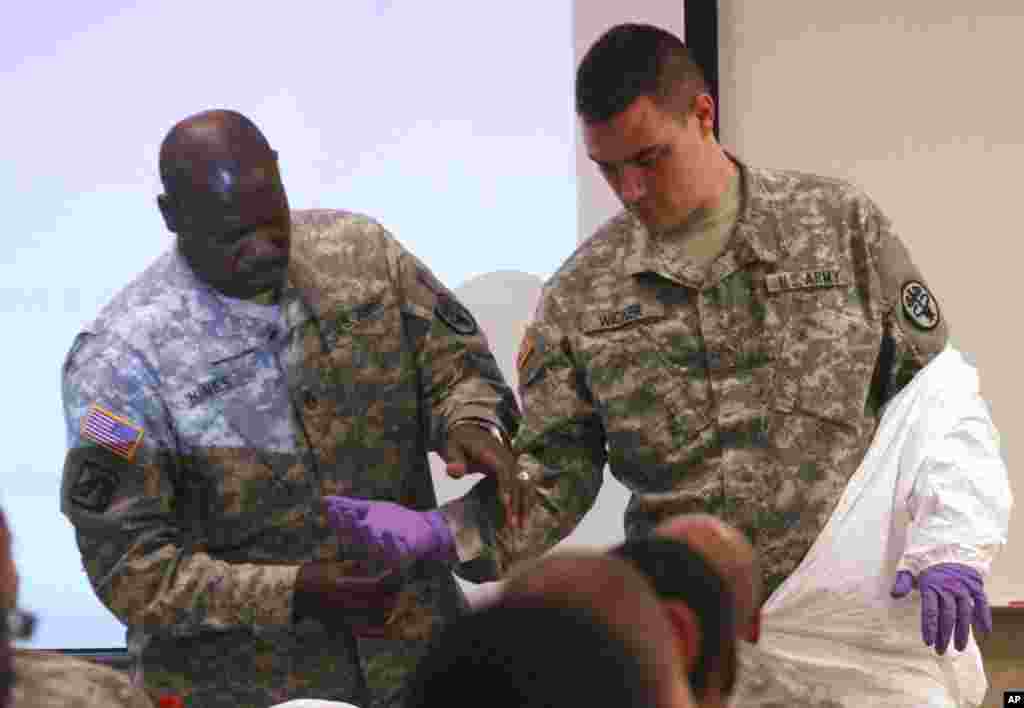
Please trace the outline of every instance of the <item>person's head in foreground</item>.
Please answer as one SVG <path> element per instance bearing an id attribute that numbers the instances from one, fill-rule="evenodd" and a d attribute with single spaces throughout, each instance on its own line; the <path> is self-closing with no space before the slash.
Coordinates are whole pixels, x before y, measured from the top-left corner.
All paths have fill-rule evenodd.
<path id="1" fill-rule="evenodd" d="M 612 549 L 611 553 L 632 563 L 651 583 L 669 618 L 689 684 L 699 706 L 724 707 L 735 686 L 737 663 L 733 601 L 730 591 L 713 567 L 696 552 L 681 542 L 658 536 L 647 536 L 628 540 Z"/>
<path id="2" fill-rule="evenodd" d="M 490 708 L 536 708 L 582 706 L 631 706 L 657 708 L 656 691 L 645 666 L 626 643 L 594 616 L 582 609 L 551 606 L 537 601 L 493 605 L 463 617 L 441 632 L 407 684 L 407 708 L 432 708 L 436 706 L 481 705 Z"/>
<path id="3" fill-rule="evenodd" d="M 683 514 L 666 519 L 653 530 L 654 534 L 681 541 L 697 552 L 712 565 L 731 591 L 734 598 L 737 638 L 753 643 L 760 639 L 760 610 L 763 600 L 763 585 L 760 564 L 756 550 L 740 530 L 709 514 Z"/>
<path id="4" fill-rule="evenodd" d="M 651 25 L 630 23 L 613 26 L 591 46 L 578 66 L 575 85 L 577 113 L 581 121 L 587 153 L 625 207 L 653 232 L 663 232 L 682 225 L 694 210 L 715 205 L 736 169 L 714 137 L 715 106 L 701 68 L 694 63 L 682 41 L 672 33 Z"/>
<path id="5" fill-rule="evenodd" d="M 662 708 L 683 708 L 694 705 L 667 614 L 655 595 L 650 583 L 630 563 L 603 553 L 574 551 L 563 551 L 520 566 L 510 576 L 497 603 L 507 605 L 538 602 L 550 607 L 562 609 L 580 609 L 595 616 L 638 657 L 653 685 L 657 707 Z M 546 635 L 537 640 L 545 641 Z"/>

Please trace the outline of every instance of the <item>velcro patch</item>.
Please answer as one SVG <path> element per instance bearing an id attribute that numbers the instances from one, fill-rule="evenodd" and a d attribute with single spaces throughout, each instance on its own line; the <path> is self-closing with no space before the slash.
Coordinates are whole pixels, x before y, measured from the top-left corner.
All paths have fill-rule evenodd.
<path id="1" fill-rule="evenodd" d="M 660 319 L 664 317 L 664 306 L 660 304 L 648 303 L 632 303 L 620 309 L 588 312 L 583 313 L 581 320 L 582 330 L 587 333 L 613 329 L 638 322 Z"/>
<path id="2" fill-rule="evenodd" d="M 453 297 L 443 295 L 438 298 L 434 310 L 437 317 L 456 333 L 465 336 L 471 336 L 477 333 L 478 327 L 476 322 L 469 310 Z"/>
<path id="3" fill-rule="evenodd" d="M 82 439 L 90 441 L 130 462 L 134 459 L 138 446 L 143 438 L 144 432 L 142 428 L 125 418 L 114 414 L 97 404 L 93 404 L 82 421 L 80 430 Z"/>
<path id="4" fill-rule="evenodd" d="M 82 454 L 74 455 L 74 461 L 69 456 L 69 462 L 76 468 L 68 471 L 74 475 L 69 494 L 70 500 L 74 505 L 93 512 L 103 512 L 108 509 L 115 494 L 120 481 L 120 476 L 116 468 L 118 463 L 113 459 L 102 461 L 93 458 L 83 450 L 78 450 Z"/>
<path id="5" fill-rule="evenodd" d="M 796 272 L 781 272 L 765 275 L 765 284 L 768 292 L 778 292 L 801 289 L 834 287 L 849 284 L 845 275 L 839 268 L 811 270 Z"/>
<path id="6" fill-rule="evenodd" d="M 937 302 L 928 289 L 920 281 L 912 280 L 905 283 L 901 289 L 901 300 L 904 316 L 916 327 L 925 331 L 933 330 L 940 323 L 940 314 Z"/>

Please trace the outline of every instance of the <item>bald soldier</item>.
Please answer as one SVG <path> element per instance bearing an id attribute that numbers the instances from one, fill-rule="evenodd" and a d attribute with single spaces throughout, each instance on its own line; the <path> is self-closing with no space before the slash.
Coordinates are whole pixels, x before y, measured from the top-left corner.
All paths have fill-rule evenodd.
<path id="1" fill-rule="evenodd" d="M 517 430 L 517 405 L 471 313 L 383 227 L 366 216 L 342 211 L 290 211 L 275 152 L 253 122 L 232 111 L 207 111 L 174 125 L 161 146 L 159 208 L 177 243 L 116 296 L 75 340 L 62 370 L 68 449 L 63 476 L 62 509 L 74 526 L 85 568 L 98 598 L 126 625 L 134 678 L 159 696 L 171 692 L 200 707 L 265 706 L 295 698 L 347 701 L 365 708 L 400 701 L 396 688 L 435 628 L 467 609 L 451 568 L 475 580 L 489 579 L 486 563 L 461 564 L 449 519 L 488 519 L 487 538 L 500 518 L 493 477 L 484 481 L 472 501 L 488 507 L 466 513 L 463 500 L 439 509 L 430 476 L 428 450 L 477 473 L 510 458 L 503 439 Z M 338 539 L 322 499 L 339 493 L 353 499 L 387 500 L 417 512 L 419 557 L 397 569 L 371 561 L 357 544 Z"/>

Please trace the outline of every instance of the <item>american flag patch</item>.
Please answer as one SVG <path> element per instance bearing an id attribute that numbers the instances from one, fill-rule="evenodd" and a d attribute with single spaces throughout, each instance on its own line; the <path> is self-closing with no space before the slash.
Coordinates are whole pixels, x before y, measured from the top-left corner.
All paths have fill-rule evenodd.
<path id="1" fill-rule="evenodd" d="M 144 434 L 143 430 L 126 419 L 115 415 L 94 403 L 81 424 L 81 436 L 85 439 L 89 440 L 127 460 L 132 461 Z"/>

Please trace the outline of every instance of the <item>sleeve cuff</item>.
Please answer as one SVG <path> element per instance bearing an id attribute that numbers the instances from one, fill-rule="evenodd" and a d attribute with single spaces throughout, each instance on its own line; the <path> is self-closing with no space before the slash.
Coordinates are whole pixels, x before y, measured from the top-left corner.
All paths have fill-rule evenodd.
<path id="1" fill-rule="evenodd" d="M 475 424 L 485 428 L 497 430 L 501 435 L 503 442 L 507 442 L 509 438 L 508 432 L 501 423 L 492 407 L 471 405 L 461 408 L 457 417 L 451 419 L 448 425 L 448 432 L 459 425 L 469 423 Z"/>
<path id="2" fill-rule="evenodd" d="M 983 577 L 987 577 L 993 560 L 1001 545 L 993 545 L 977 547 L 950 545 L 931 549 L 905 553 L 897 567 L 897 571 L 906 570 L 912 573 L 915 577 L 929 567 L 943 563 L 955 563 L 965 565 L 977 571 Z"/>
<path id="3" fill-rule="evenodd" d="M 249 599 L 255 611 L 254 624 L 258 626 L 287 626 L 293 624 L 293 603 L 295 586 L 300 567 L 296 565 L 264 566 L 260 572 L 265 575 L 260 597 Z"/>
<path id="4" fill-rule="evenodd" d="M 455 553 L 460 564 L 476 559 L 483 553 L 484 545 L 480 530 L 471 518 L 469 504 L 464 496 L 448 502 L 439 507 L 439 511 L 450 532 L 454 542 Z"/>

